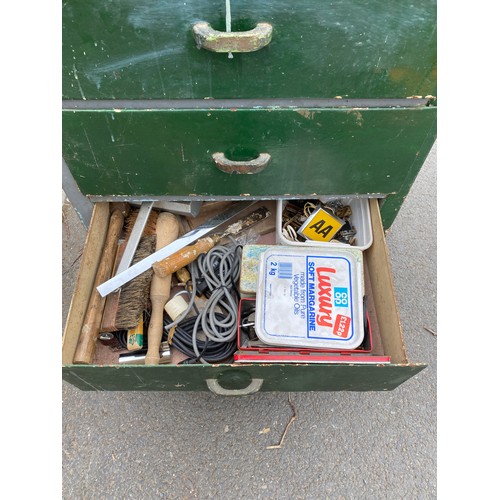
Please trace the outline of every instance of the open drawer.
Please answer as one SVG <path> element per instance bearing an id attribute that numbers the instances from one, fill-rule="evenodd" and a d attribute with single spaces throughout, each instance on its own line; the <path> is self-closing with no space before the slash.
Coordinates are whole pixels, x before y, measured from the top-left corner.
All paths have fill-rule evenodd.
<path id="1" fill-rule="evenodd" d="M 95 204 L 94 212 L 87 236 L 79 272 L 68 316 L 62 344 L 63 379 L 82 390 L 126 391 L 130 390 L 151 391 L 201 391 L 210 390 L 221 395 L 245 395 L 260 391 L 371 391 L 392 390 L 425 368 L 425 364 L 409 362 L 400 323 L 394 287 L 379 207 L 379 200 L 374 198 L 369 200 L 373 237 L 373 243 L 365 252 L 365 292 L 368 298 L 368 308 L 376 338 L 383 353 L 391 358 L 391 363 L 378 365 L 360 364 L 228 364 L 206 365 L 202 364 L 180 365 L 163 364 L 154 366 L 106 364 L 96 360 L 94 365 L 73 365 L 73 359 L 83 321 L 93 286 L 110 215 L 109 204 L 105 202 Z"/>

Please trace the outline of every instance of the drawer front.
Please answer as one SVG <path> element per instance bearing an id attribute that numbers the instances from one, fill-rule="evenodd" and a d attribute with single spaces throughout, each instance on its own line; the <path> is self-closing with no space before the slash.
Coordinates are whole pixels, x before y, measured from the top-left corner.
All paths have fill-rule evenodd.
<path id="1" fill-rule="evenodd" d="M 74 365 L 63 368 L 63 379 L 81 389 L 88 391 L 104 390 L 109 391 L 205 391 L 212 390 L 219 395 L 246 395 L 252 392 L 263 391 L 297 392 L 304 391 L 377 391 L 392 390 L 425 368 L 423 364 L 402 366 L 394 365 L 383 366 L 335 365 L 283 365 L 221 366 L 203 365 L 181 366 L 162 365 L 158 366 L 122 366 L 116 367 L 82 366 Z"/>
<path id="2" fill-rule="evenodd" d="M 365 290 L 373 307 L 372 322 L 377 325 L 384 353 L 391 357 L 391 364 L 385 365 L 336 364 L 320 365 L 291 364 L 213 365 L 161 365 L 155 366 L 91 365 L 74 365 L 72 362 L 90 293 L 93 287 L 100 252 L 96 250 L 104 239 L 109 215 L 109 203 L 97 203 L 82 257 L 82 265 L 72 299 L 63 339 L 62 368 L 63 379 L 83 390 L 126 391 L 133 390 L 150 391 L 204 391 L 211 390 L 217 394 L 242 395 L 258 391 L 376 391 L 392 390 L 425 368 L 422 363 L 409 363 L 404 344 L 384 234 L 377 201 L 373 198 L 370 202 L 370 212 L 373 234 L 373 244 L 364 253 L 370 280 L 365 282 Z"/>
<path id="3" fill-rule="evenodd" d="M 436 124 L 436 107 L 400 109 L 320 109 L 156 110 L 83 110 L 63 112 L 63 156 L 82 192 L 87 195 L 104 196 L 221 196 L 228 197 L 253 196 L 292 196 L 315 194 L 370 194 L 399 192 L 418 171 L 434 141 Z M 215 166 L 213 153 L 222 153 L 231 160 L 254 158 L 263 153 L 270 154 L 270 163 L 255 175 L 226 173 Z"/>
<path id="4" fill-rule="evenodd" d="M 162 0 L 69 0 L 64 3 L 62 12 L 63 62 L 62 67 L 63 99 L 135 99 L 323 97 L 384 98 L 436 94 L 436 0 L 388 0 L 344 0 L 274 1 L 256 0 L 249 2 L 231 1 L 232 32 L 249 31 L 262 21 L 271 24 L 273 29 L 271 42 L 255 52 L 227 54 L 197 48 L 192 29 L 196 23 L 207 22 L 215 30 L 226 31 L 225 0 L 166 1 Z"/>

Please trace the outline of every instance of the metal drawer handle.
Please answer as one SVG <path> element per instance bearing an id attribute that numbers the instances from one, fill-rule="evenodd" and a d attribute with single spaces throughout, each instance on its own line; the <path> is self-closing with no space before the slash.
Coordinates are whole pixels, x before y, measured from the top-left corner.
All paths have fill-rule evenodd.
<path id="1" fill-rule="evenodd" d="M 252 379 L 251 383 L 245 388 L 241 389 L 226 389 L 221 386 L 216 379 L 206 379 L 207 385 L 210 391 L 218 395 L 227 396 L 245 396 L 250 395 L 257 392 L 261 389 L 263 383 L 263 379 Z"/>
<path id="2" fill-rule="evenodd" d="M 223 172 L 231 174 L 235 173 L 240 174 L 254 174 L 258 173 L 268 166 L 271 156 L 267 153 L 260 153 L 258 157 L 254 159 L 246 161 L 234 161 L 227 158 L 224 153 L 218 152 L 212 155 L 213 160 L 218 168 Z"/>
<path id="3" fill-rule="evenodd" d="M 199 22 L 194 25 L 192 29 L 198 49 L 202 48 L 213 52 L 226 53 L 253 52 L 259 50 L 269 44 L 271 40 L 273 28 L 271 24 L 267 23 L 258 23 L 254 29 L 242 32 L 223 32 L 214 30 L 208 22 Z"/>

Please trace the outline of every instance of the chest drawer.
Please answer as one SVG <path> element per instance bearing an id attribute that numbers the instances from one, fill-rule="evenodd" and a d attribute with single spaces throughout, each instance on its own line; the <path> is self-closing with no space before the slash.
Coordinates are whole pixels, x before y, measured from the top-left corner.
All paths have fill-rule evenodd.
<path id="1" fill-rule="evenodd" d="M 326 391 L 341 390 L 358 391 L 391 390 L 423 369 L 426 365 L 419 363 L 411 363 L 407 357 L 387 251 L 377 200 L 371 199 L 370 203 L 373 243 L 365 253 L 365 287 L 374 335 L 379 351 L 392 359 L 389 365 L 337 364 L 310 365 L 302 364 L 267 364 L 169 365 L 119 365 L 108 358 L 104 361 L 95 358 L 92 365 L 76 365 L 72 364 L 80 331 L 94 281 L 109 218 L 109 203 L 97 203 L 88 233 L 80 267 L 80 271 L 72 300 L 64 334 L 62 350 L 63 378 L 83 390 L 200 391 L 209 389 L 220 394 L 239 395 L 258 390 L 267 391 Z"/>
<path id="2" fill-rule="evenodd" d="M 63 154 L 83 194 L 97 196 L 123 196 L 238 197 L 242 196 L 271 197 L 338 194 L 387 194 L 400 192 L 424 159 L 434 140 L 436 121 L 436 108 L 422 106 L 410 108 L 286 109 L 226 109 L 176 110 L 172 109 L 70 110 L 63 111 Z M 263 153 L 270 155 L 270 160 L 261 171 L 252 175 L 232 172 L 254 172 L 254 169 L 220 169 L 212 156 L 219 152 L 230 160 L 246 164 Z"/>
<path id="3" fill-rule="evenodd" d="M 436 95 L 436 0 L 373 0 L 366 2 L 360 0 L 254 1 L 232 0 L 231 5 L 231 31 L 236 34 L 254 29 L 260 22 L 272 26 L 272 34 L 260 50 L 243 53 L 219 53 L 198 47 L 192 27 L 205 22 L 218 34 L 207 35 L 207 45 L 226 31 L 226 2 L 222 0 L 165 1 L 161 0 L 69 0 L 64 2 L 62 22 L 63 30 L 62 86 L 64 99 L 161 99 L 244 98 L 312 98 L 341 96 L 351 98 L 403 98 L 414 95 Z"/>

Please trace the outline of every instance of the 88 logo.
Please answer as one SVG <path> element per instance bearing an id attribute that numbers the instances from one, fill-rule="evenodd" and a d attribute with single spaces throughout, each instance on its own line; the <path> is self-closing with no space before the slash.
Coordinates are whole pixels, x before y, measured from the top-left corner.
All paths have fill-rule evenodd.
<path id="1" fill-rule="evenodd" d="M 337 307 L 349 307 L 348 290 L 347 288 L 335 287 L 334 290 L 334 306 Z"/>

